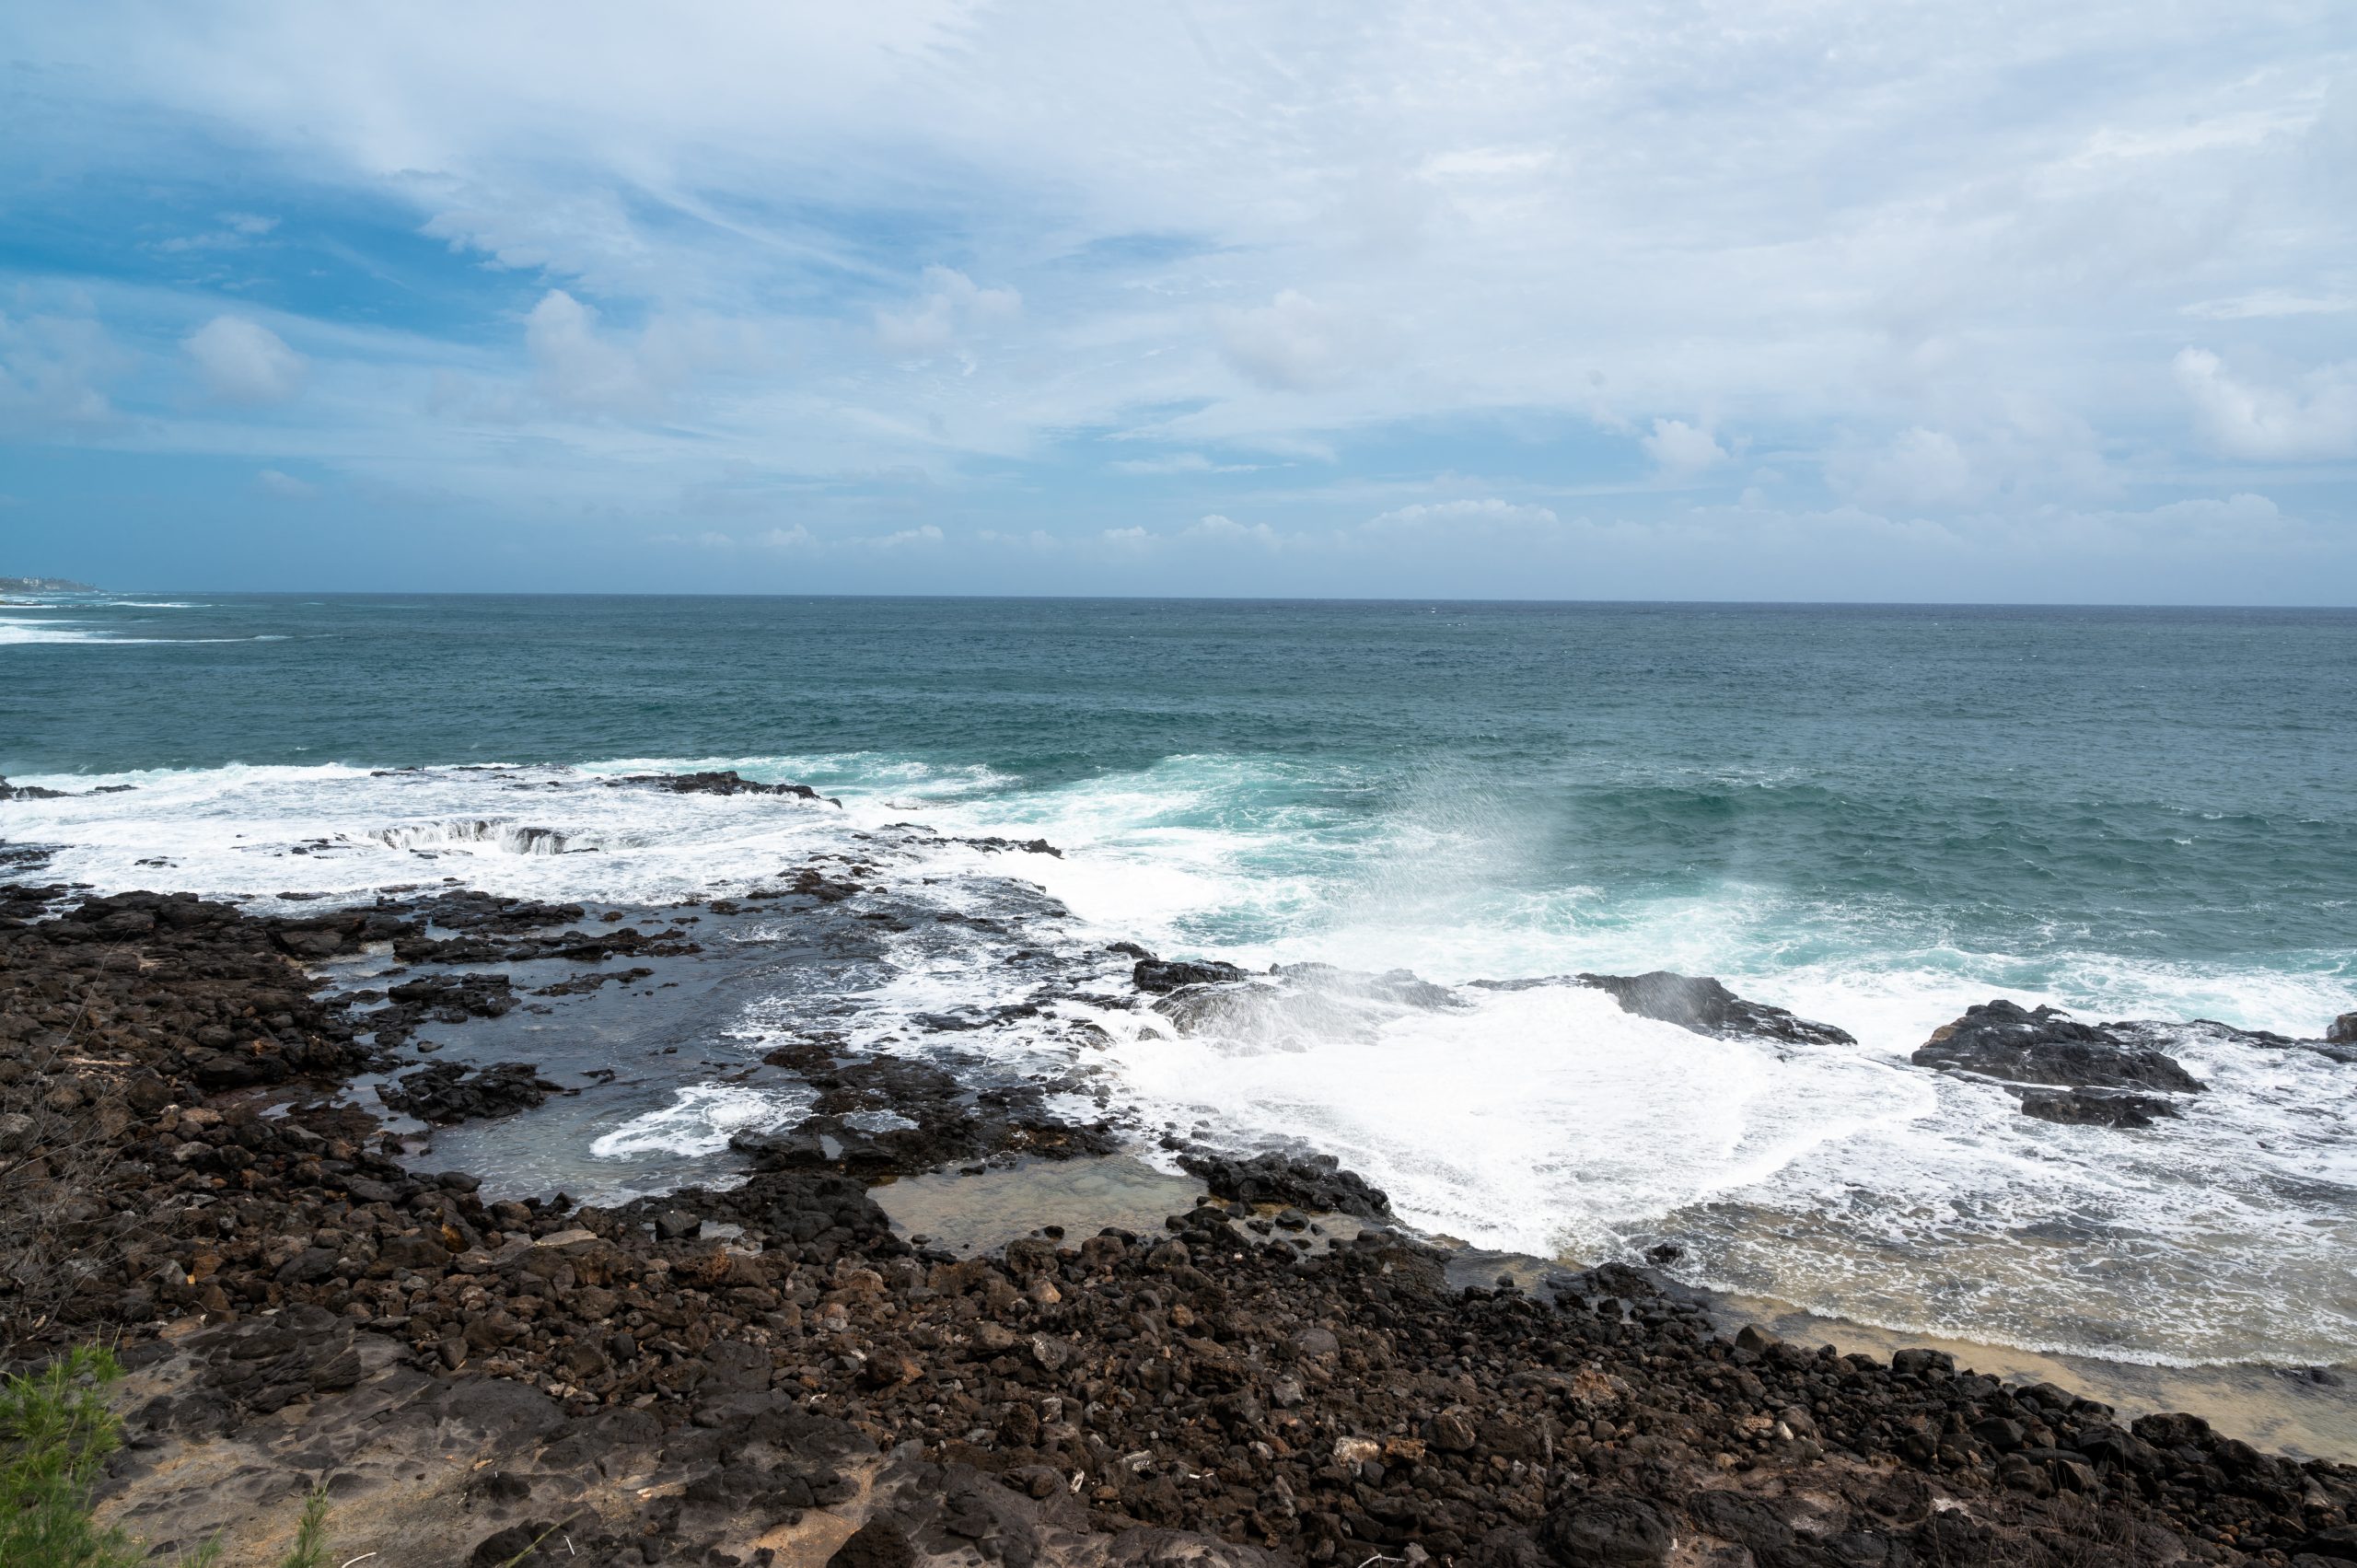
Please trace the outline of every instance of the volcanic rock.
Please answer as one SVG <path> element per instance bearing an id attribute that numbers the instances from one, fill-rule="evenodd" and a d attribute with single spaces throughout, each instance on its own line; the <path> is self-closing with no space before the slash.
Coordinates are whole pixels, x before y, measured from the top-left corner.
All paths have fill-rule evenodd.
<path id="1" fill-rule="evenodd" d="M 1354 1173 L 1342 1169 L 1335 1156 L 1273 1152 L 1245 1157 L 1205 1152 L 1181 1154 L 1180 1167 L 1201 1179 L 1214 1195 L 1233 1201 L 1259 1204 L 1282 1204 L 1317 1212 L 1340 1213 L 1367 1219 L 1388 1218 L 1390 1212 L 1387 1195 Z"/>
<path id="2" fill-rule="evenodd" d="M 702 794 L 721 796 L 753 795 L 787 796 L 814 800 L 823 798 L 814 787 L 798 784 L 766 784 L 743 778 L 733 770 L 673 774 L 649 774 L 629 775 L 605 781 L 609 786 L 643 785 L 679 794 Z"/>
<path id="3" fill-rule="evenodd" d="M 540 1078 L 535 1063 L 505 1063 L 470 1069 L 454 1063 L 437 1063 L 403 1075 L 393 1084 L 377 1086 L 377 1097 L 389 1106 L 436 1125 L 505 1116 L 540 1105 L 552 1093 L 562 1092 L 562 1086 Z"/>
<path id="4" fill-rule="evenodd" d="M 2025 1115 L 2059 1124 L 2136 1128 L 2149 1127 L 2157 1118 L 2173 1118 L 2178 1114 L 2172 1103 L 2154 1097 L 2077 1089 L 2028 1089 L 2021 1095 L 2020 1110 Z"/>
<path id="5" fill-rule="evenodd" d="M 1236 981 L 1247 978 L 1247 972 L 1235 965 L 1220 961 L 1204 962 L 1142 958 L 1133 966 L 1132 980 L 1139 990 L 1164 995 L 1186 986 Z"/>
<path id="6" fill-rule="evenodd" d="M 2012 1083 L 2061 1086 L 2079 1088 L 2139 1088 L 2184 1093 L 2200 1092 L 2204 1086 L 2170 1057 L 2145 1043 L 2125 1026 L 2084 1024 L 2048 1005 L 2029 1011 L 2010 1001 L 1999 1000 L 1968 1008 L 1961 1018 L 1938 1029 L 1910 1058 L 1914 1064 L 1982 1075 Z"/>
<path id="7" fill-rule="evenodd" d="M 1853 1036 L 1835 1027 L 1798 1017 L 1788 1010 L 1742 999 L 1713 977 L 1689 977 L 1666 970 L 1623 977 L 1583 972 L 1575 977 L 1580 983 L 1608 991 L 1626 1012 L 1676 1025 L 1692 1032 L 1723 1038 L 1759 1037 L 1807 1044 L 1853 1044 Z"/>

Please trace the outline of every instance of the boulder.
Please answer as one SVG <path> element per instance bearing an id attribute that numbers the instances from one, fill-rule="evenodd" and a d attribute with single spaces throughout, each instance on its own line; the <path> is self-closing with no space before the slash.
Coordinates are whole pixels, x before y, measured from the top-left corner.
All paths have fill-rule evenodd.
<path id="1" fill-rule="evenodd" d="M 1354 1173 L 1342 1169 L 1335 1156 L 1271 1151 L 1248 1157 L 1195 1151 L 1179 1156 L 1180 1167 L 1203 1180 L 1213 1195 L 1241 1202 L 1286 1205 L 1312 1212 L 1339 1213 L 1370 1220 L 1391 1215 L 1387 1194 Z"/>
<path id="2" fill-rule="evenodd" d="M 1646 1499 L 1628 1494 L 1600 1493 L 1583 1496 L 1549 1515 L 1539 1527 L 1538 1538 L 1564 1568 L 1659 1568 L 1668 1562 L 1675 1541 L 1670 1518 L 1658 1505 Z"/>
<path id="3" fill-rule="evenodd" d="M 2205 1087 L 2171 1057 L 2146 1044 L 2127 1026 L 2084 1024 L 2048 1005 L 2030 1010 L 2000 999 L 1968 1008 L 1965 1016 L 1937 1030 L 1910 1059 L 1917 1065 L 1980 1075 L 2010 1083 L 2085 1088 L 2145 1089 L 2178 1093 L 2199 1093 Z"/>
<path id="4" fill-rule="evenodd" d="M 1580 983 L 1608 992 L 1625 1012 L 1676 1025 L 1692 1032 L 1724 1038 L 1758 1037 L 1807 1044 L 1853 1044 L 1854 1038 L 1840 1028 L 1798 1017 L 1788 1010 L 1743 999 L 1713 977 L 1692 977 L 1667 971 L 1654 971 L 1631 977 L 1582 973 L 1575 977 Z"/>
<path id="5" fill-rule="evenodd" d="M 431 1123 L 447 1124 L 468 1120 L 502 1117 L 541 1104 L 551 1093 L 562 1092 L 562 1086 L 539 1078 L 535 1064 L 505 1062 L 475 1070 L 443 1062 L 409 1073 L 393 1083 L 377 1086 L 377 1097 L 388 1106 Z"/>
<path id="6" fill-rule="evenodd" d="M 2178 1113 L 2171 1103 L 2154 1097 L 2083 1089 L 2028 1089 L 2022 1093 L 2019 1109 L 2023 1114 L 2054 1123 L 2133 1129 L 2151 1126 L 2156 1119 L 2176 1117 Z"/>
<path id="7" fill-rule="evenodd" d="M 1247 978 L 1246 970 L 1226 962 L 1197 962 L 1146 958 L 1136 961 L 1132 972 L 1133 982 L 1140 990 L 1157 994 L 1167 993 L 1185 986 L 1237 981 Z"/>
<path id="8" fill-rule="evenodd" d="M 1652 971 L 1631 977 L 1587 973 L 1505 980 L 1479 980 L 1469 982 L 1478 990 L 1516 992 L 1550 986 L 1579 985 L 1607 991 L 1627 1013 L 1675 1025 L 1699 1034 L 1722 1038 L 1766 1038 L 1804 1044 L 1853 1044 L 1853 1036 L 1836 1027 L 1800 1017 L 1787 1010 L 1741 998 L 1714 978 L 1689 976 L 1669 971 Z"/>

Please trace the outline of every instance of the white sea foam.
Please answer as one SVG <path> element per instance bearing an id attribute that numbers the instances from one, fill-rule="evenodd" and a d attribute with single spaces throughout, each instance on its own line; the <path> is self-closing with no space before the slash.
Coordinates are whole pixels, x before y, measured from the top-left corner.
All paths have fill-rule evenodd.
<path id="1" fill-rule="evenodd" d="M 680 1087 L 671 1105 L 642 1114 L 592 1141 L 589 1153 L 600 1159 L 621 1159 L 656 1155 L 700 1157 L 725 1151 L 733 1134 L 787 1127 L 807 1115 L 814 1097 L 803 1089 L 697 1083 Z"/>
<path id="2" fill-rule="evenodd" d="M 167 637 L 122 635 L 102 630 L 95 630 L 85 621 L 64 618 L 0 617 L 0 645 L 75 644 L 131 646 L 134 645 L 216 644 L 287 641 L 286 633 L 267 633 L 229 637 Z"/>
<path id="3" fill-rule="evenodd" d="M 16 645 L 84 643 L 105 640 L 75 621 L 60 619 L 7 616 L 0 618 L 0 645 Z"/>
<path id="4" fill-rule="evenodd" d="M 1617 900 L 1585 887 L 1529 889 L 1506 874 L 1528 854 L 1527 830 L 1444 775 L 1373 825 L 1324 803 L 1331 785 L 1281 760 L 1178 757 L 1137 772 L 1028 791 L 987 772 L 858 755 L 631 760 L 580 769 L 240 768 L 22 782 L 69 789 L 131 783 L 133 793 L 8 805 L 11 840 L 67 844 L 48 875 L 113 888 L 169 885 L 270 899 L 282 890 L 360 898 L 385 885 L 452 880 L 546 899 L 657 902 L 744 887 L 822 854 L 862 857 L 904 898 L 972 914 L 1004 912 L 1003 878 L 1037 882 L 1072 915 L 1023 914 L 1025 943 L 1098 955 L 1108 990 L 1126 963 L 1103 952 L 1113 938 L 1258 967 L 1318 959 L 1364 970 L 1403 967 L 1458 989 L 1467 1007 L 1436 1011 L 1351 1000 L 1186 1035 L 1151 1010 L 1096 1013 L 1113 1044 L 1089 1056 L 1120 1107 L 1237 1145 L 1295 1139 L 1336 1155 L 1390 1191 L 1403 1218 L 1477 1243 L 1593 1259 L 1677 1239 L 1692 1277 L 1893 1327 L 2144 1360 L 2341 1362 L 2357 1338 L 2357 1119 L 2348 1069 L 2317 1055 L 2188 1034 L 2177 1053 L 2212 1086 L 2176 1121 L 2133 1133 L 2033 1122 L 2002 1089 L 1916 1069 L 1906 1059 L 1933 1028 L 1991 995 L 2061 1003 L 2092 1016 L 2206 1017 L 2305 1036 L 2351 1002 L 2333 975 L 2166 964 L 2093 952 L 2031 960 L 1925 942 L 1886 909 L 1803 910 L 1782 893 L 1731 883 L 1709 894 Z M 1475 979 L 1655 969 L 1718 973 L 1740 993 L 1854 1031 L 1854 1048 L 1715 1040 L 1623 1014 L 1604 993 L 1568 985 L 1495 993 L 1465 986 Z M 891 971 L 852 998 L 851 1038 L 882 1051 L 931 1050 L 909 1017 L 1024 1001 L 1029 985 L 995 946 L 928 923 L 895 941 Z M 736 1128 L 788 1122 L 807 1108 L 740 1086 L 700 1084 L 592 1144 L 600 1159 L 715 1153 Z M 841 793 L 844 810 L 787 797 L 684 796 L 595 783 L 598 775 L 728 767 Z M 1016 1022 L 946 1038 L 1015 1057 L 1070 1053 L 1062 1019 Z M 885 826 L 907 819 L 956 835 L 1047 836 L 1063 857 L 917 844 Z M 788 996 L 748 1009 L 743 1043 L 757 1045 L 800 1005 Z M 1804 913 L 1817 935 L 1804 950 L 1791 937 Z"/>

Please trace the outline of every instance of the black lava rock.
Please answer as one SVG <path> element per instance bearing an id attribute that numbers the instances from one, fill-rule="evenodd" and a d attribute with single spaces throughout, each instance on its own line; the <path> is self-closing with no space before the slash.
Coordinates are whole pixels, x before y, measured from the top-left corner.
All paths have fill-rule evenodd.
<path id="1" fill-rule="evenodd" d="M 1566 1568 L 1658 1568 L 1668 1562 L 1675 1539 L 1671 1520 L 1658 1505 L 1643 1498 L 1623 1494 L 1590 1494 L 1550 1514 L 1539 1526 L 1539 1539 Z"/>
<path id="2" fill-rule="evenodd" d="M 1745 1000 L 1713 977 L 1692 977 L 1667 971 L 1654 971 L 1631 977 L 1581 973 L 1579 982 L 1608 992 L 1625 1012 L 1673 1024 L 1699 1034 L 1724 1037 L 1751 1036 L 1813 1044 L 1854 1044 L 1853 1036 L 1835 1027 L 1798 1017 L 1788 1010 Z"/>
<path id="3" fill-rule="evenodd" d="M 2099 1126 L 2128 1129 L 2150 1127 L 2157 1118 L 2174 1118 L 2178 1113 L 2169 1102 L 2153 1097 L 2077 1089 L 2029 1089 L 2022 1094 L 2020 1107 L 2022 1114 L 2058 1124 Z"/>
<path id="4" fill-rule="evenodd" d="M 1132 971 L 1133 981 L 1140 990 L 1158 994 L 1170 993 L 1185 986 L 1240 981 L 1248 977 L 1246 971 L 1234 965 L 1223 962 L 1195 962 L 1148 958 L 1138 960 Z"/>
<path id="5" fill-rule="evenodd" d="M 732 770 L 676 774 L 654 774 L 630 775 L 608 781 L 610 785 L 643 785 L 681 794 L 789 796 L 812 800 L 822 798 L 813 787 L 797 784 L 765 784 L 743 778 Z"/>
<path id="6" fill-rule="evenodd" d="M 1180 1166 L 1202 1180 L 1215 1196 L 1242 1202 L 1282 1204 L 1312 1212 L 1339 1213 L 1373 1220 L 1391 1215 L 1387 1194 L 1354 1173 L 1342 1169 L 1334 1156 L 1267 1152 L 1248 1158 L 1209 1153 L 1191 1153 L 1179 1156 Z"/>
<path id="7" fill-rule="evenodd" d="M 2200 1092 L 2204 1086 L 2172 1058 L 2148 1045 L 2124 1026 L 2083 1024 L 2047 1005 L 2031 1010 L 2001 999 L 1969 1008 L 1961 1018 L 1939 1029 L 1910 1058 L 1914 1064 L 1978 1074 L 2014 1083 L 2104 1088 L 2139 1088 L 2184 1093 Z"/>
<path id="8" fill-rule="evenodd" d="M 378 1098 L 389 1106 L 436 1125 L 505 1116 L 539 1105 L 563 1086 L 539 1078 L 535 1063 L 505 1063 L 470 1070 L 450 1062 L 426 1066 L 377 1088 Z"/>

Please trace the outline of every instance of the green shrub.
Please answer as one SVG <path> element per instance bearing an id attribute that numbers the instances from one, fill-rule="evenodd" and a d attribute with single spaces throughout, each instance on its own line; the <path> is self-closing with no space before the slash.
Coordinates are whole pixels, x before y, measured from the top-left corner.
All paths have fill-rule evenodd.
<path id="1" fill-rule="evenodd" d="M 327 1552 L 325 1524 L 328 1506 L 328 1493 L 322 1485 L 308 1494 L 298 1526 L 296 1539 L 288 1554 L 282 1562 L 282 1568 L 324 1568 Z"/>
<path id="2" fill-rule="evenodd" d="M 98 1527 L 90 1516 L 90 1493 L 103 1461 L 120 1446 L 120 1421 L 107 1406 L 104 1389 L 122 1375 L 120 1365 L 105 1348 L 85 1345 L 37 1374 L 10 1376 L 0 1386 L 0 1561 L 15 1568 L 134 1568 L 144 1557 L 121 1529 Z"/>
<path id="3" fill-rule="evenodd" d="M 121 1445 L 121 1420 L 107 1404 L 107 1388 L 123 1375 L 120 1364 L 105 1347 L 84 1345 L 37 1373 L 0 1378 L 0 1563 L 8 1568 L 140 1568 L 149 1561 L 140 1543 L 118 1527 L 100 1527 L 92 1518 L 91 1493 L 102 1465 Z M 325 1568 L 328 1495 L 322 1487 L 308 1494 L 284 1568 Z M 178 1568 L 206 1568 L 220 1553 L 215 1541 L 179 1559 Z"/>

